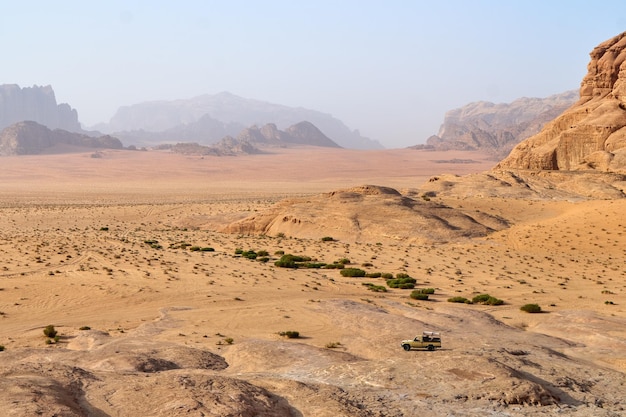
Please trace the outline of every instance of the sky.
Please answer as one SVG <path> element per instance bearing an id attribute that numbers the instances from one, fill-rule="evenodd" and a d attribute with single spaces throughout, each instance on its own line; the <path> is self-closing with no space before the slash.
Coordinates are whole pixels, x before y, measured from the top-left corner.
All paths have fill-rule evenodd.
<path id="1" fill-rule="evenodd" d="M 579 88 L 593 47 L 626 30 L 626 1 L 608 0 L 599 3 L 589 0 L 379 0 L 196 0 L 16 1 L 0 0 L 0 84 L 52 85 L 59 103 L 64 102 L 75 108 L 84 127 L 108 121 L 119 107 L 154 100 L 174 100 L 227 91 L 242 97 L 328 113 L 390 149 L 420 144 L 438 131 L 446 111 L 477 101 L 504 103 L 523 97 L 543 97 Z"/>

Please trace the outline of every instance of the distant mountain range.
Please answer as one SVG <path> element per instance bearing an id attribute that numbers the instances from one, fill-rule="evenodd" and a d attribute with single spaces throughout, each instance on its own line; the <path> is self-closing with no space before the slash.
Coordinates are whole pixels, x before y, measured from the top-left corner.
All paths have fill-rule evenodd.
<path id="1" fill-rule="evenodd" d="M 111 134 L 128 143 L 140 146 L 152 146 L 163 143 L 194 142 L 204 145 L 215 144 L 226 136 L 234 137 L 250 126 L 261 126 L 272 123 L 279 129 L 283 129 L 303 121 L 307 121 L 315 126 L 327 137 L 342 147 L 356 149 L 383 149 L 382 145 L 377 141 L 361 136 L 358 130 L 350 130 L 344 123 L 328 114 L 302 108 L 296 108 L 239 97 L 227 92 L 212 95 L 203 95 L 184 100 L 147 102 L 119 108 L 109 123 L 96 125 L 93 129 Z"/>
<path id="2" fill-rule="evenodd" d="M 544 125 L 558 116 L 579 99 L 578 91 L 573 90 L 543 98 L 521 98 L 509 103 L 474 102 L 460 108 L 448 111 L 440 128 L 438 134 L 428 138 L 426 146 L 418 144 L 418 148 L 431 148 L 439 150 L 484 150 L 490 152 L 498 159 L 505 157 L 518 143 L 539 132 Z"/>

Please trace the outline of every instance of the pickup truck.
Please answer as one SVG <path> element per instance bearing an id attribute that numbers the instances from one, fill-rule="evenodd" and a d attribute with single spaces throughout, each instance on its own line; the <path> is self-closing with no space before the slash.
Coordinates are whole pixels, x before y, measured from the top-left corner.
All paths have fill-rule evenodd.
<path id="1" fill-rule="evenodd" d="M 402 340 L 401 345 L 405 351 L 409 351 L 412 349 L 426 349 L 432 351 L 437 348 L 441 348 L 441 341 L 440 334 L 437 332 L 424 331 L 421 335 L 416 336 L 413 340 Z"/>

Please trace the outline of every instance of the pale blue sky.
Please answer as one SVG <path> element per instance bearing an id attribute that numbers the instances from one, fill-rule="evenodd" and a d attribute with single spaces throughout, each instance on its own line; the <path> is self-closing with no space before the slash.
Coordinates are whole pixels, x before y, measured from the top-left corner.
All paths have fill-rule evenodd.
<path id="1" fill-rule="evenodd" d="M 170 100 L 228 91 L 240 96 L 329 113 L 387 147 L 402 147 L 424 142 L 427 137 L 436 133 L 446 111 L 476 101 L 508 102 L 520 97 L 542 97 L 579 87 L 593 46 L 626 30 L 626 1 L 537 0 L 371 1 L 366 0 L 164 1 L 2 1 L 0 9 L 0 83 L 52 85 L 59 102 L 66 102 L 78 110 L 80 121 L 87 126 L 109 120 L 119 106 L 151 100 Z"/>

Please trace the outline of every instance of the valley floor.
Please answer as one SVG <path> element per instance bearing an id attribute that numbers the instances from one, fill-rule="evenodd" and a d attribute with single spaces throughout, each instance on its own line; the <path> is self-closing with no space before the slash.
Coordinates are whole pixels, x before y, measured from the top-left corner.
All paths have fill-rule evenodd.
<path id="1" fill-rule="evenodd" d="M 616 416 L 624 413 L 623 393 L 626 382 L 626 219 L 626 200 L 576 202 L 450 197 L 438 201 L 448 206 L 485 212 L 508 220 L 511 227 L 484 237 L 430 245 L 407 244 L 401 241 L 327 241 L 289 236 L 247 236 L 217 232 L 218 226 L 265 210 L 285 197 L 306 196 L 362 184 L 385 185 L 406 193 L 440 172 L 463 174 L 488 170 L 492 163 L 479 154 L 411 151 L 286 150 L 271 155 L 225 158 L 195 158 L 156 152 L 106 151 L 101 159 L 82 154 L 2 158 L 0 172 L 0 346 L 0 410 L 20 416 L 246 415 L 285 416 L 533 416 L 537 415 Z M 371 291 L 367 283 L 387 287 L 383 278 L 349 278 L 334 269 L 286 269 L 273 264 L 284 253 L 307 256 L 328 264 L 343 259 L 368 272 L 405 273 L 417 280 L 417 288 L 434 288 L 427 302 L 411 299 L 411 290 Z M 399 342 L 425 330 L 442 333 L 442 350 L 403 352 Z M 447 302 L 452 297 L 472 298 L 485 293 L 505 301 L 499 306 Z M 243 258 L 239 250 L 268 251 L 269 262 Z M 47 344 L 42 328 L 52 323 L 58 332 L 58 341 Z M 542 307 L 542 314 L 526 314 L 519 307 L 533 302 Z M 299 331 L 300 338 L 288 339 L 280 332 Z"/>

